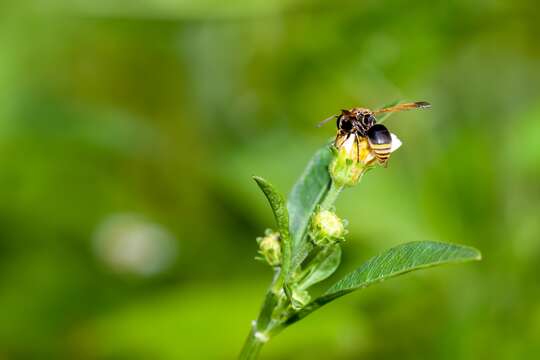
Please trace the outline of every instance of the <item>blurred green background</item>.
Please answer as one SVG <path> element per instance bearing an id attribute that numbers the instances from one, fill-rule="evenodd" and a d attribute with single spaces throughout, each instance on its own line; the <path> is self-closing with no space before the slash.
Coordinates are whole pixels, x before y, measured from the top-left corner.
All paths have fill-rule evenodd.
<path id="1" fill-rule="evenodd" d="M 240 349 L 272 273 L 268 267 L 253 260 L 256 250 L 255 238 L 273 224 L 272 213 L 250 177 L 253 173 L 267 178 L 287 193 L 313 153 L 335 133 L 332 125 L 317 130 L 314 125 L 339 109 L 357 106 L 377 107 L 398 99 L 431 101 L 433 110 L 396 114 L 385 123 L 405 144 L 393 157 L 388 168 L 370 172 L 358 187 L 347 191 L 337 204 L 338 213 L 349 220 L 350 232 L 338 277 L 386 247 L 413 240 L 441 240 L 471 245 L 483 250 L 484 261 L 412 274 L 348 296 L 318 311 L 278 336 L 263 350 L 262 359 L 531 359 L 540 356 L 540 27 L 536 0 L 378 1 L 269 0 L 9 1 L 0 3 L 0 359 L 233 359 Z"/>

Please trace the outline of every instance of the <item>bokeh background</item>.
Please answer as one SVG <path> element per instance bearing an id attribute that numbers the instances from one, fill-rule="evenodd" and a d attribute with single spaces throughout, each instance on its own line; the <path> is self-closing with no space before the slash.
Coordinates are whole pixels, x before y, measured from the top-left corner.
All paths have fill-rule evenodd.
<path id="1" fill-rule="evenodd" d="M 385 124 L 402 139 L 404 146 L 392 156 L 389 168 L 370 172 L 358 187 L 347 191 L 337 204 L 338 213 L 349 220 L 350 231 L 339 276 L 388 246 L 415 240 L 450 241 L 479 247 L 485 256 L 481 263 L 445 267 L 408 275 L 353 294 L 327 306 L 279 335 L 263 350 L 262 359 L 532 359 L 540 355 L 540 56 L 538 4 L 534 0 L 370 1 L 244 0 L 2 1 L 0 17 L 0 359 L 233 359 L 240 349 L 272 273 L 268 267 L 254 260 L 257 237 L 274 224 L 269 208 L 250 177 L 253 173 L 267 178 L 287 193 L 313 153 L 335 133 L 332 124 L 319 130 L 313 125 L 340 109 L 361 105 L 374 108 L 397 100 L 429 100 L 434 109 L 393 115 Z"/>

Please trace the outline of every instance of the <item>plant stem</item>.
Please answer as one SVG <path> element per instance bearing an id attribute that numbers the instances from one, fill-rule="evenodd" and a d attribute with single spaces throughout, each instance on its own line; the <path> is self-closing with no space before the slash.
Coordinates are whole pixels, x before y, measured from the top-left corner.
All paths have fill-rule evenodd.
<path id="1" fill-rule="evenodd" d="M 281 312 L 277 310 L 280 306 L 283 286 L 286 279 L 286 273 L 280 270 L 275 273 L 273 282 L 269 289 L 264 303 L 259 314 L 257 321 L 254 322 L 240 354 L 239 360 L 250 360 L 257 359 L 260 352 L 264 344 L 270 339 L 271 335 L 275 335 L 283 329 L 283 322 L 277 323 L 271 318 L 274 311 Z M 332 207 L 345 186 L 338 186 L 332 181 L 328 190 L 320 204 L 321 209 L 326 210 Z M 290 267 L 291 263 L 286 263 L 287 267 Z"/>
<path id="2" fill-rule="evenodd" d="M 272 319 L 272 316 L 275 308 L 279 306 L 280 298 L 279 291 L 275 293 L 276 284 L 281 277 L 280 274 L 280 269 L 276 269 L 272 283 L 266 294 L 262 307 L 256 320 L 252 324 L 251 329 L 242 349 L 239 360 L 256 359 L 264 343 L 268 341 L 270 337 L 270 334 L 276 325 Z"/>
<path id="3" fill-rule="evenodd" d="M 257 358 L 265 342 L 256 336 L 257 332 L 256 328 L 256 324 L 254 324 L 245 342 L 241 353 L 238 360 L 251 360 Z"/>
<path id="4" fill-rule="evenodd" d="M 334 204 L 344 187 L 342 186 L 338 186 L 333 180 L 327 193 L 322 201 L 319 207 L 323 210 L 327 210 L 331 208 Z"/>

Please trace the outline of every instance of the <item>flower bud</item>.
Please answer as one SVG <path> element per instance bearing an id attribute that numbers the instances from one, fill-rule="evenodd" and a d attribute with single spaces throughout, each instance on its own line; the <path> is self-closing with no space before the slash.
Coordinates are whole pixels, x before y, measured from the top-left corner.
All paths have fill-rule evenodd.
<path id="1" fill-rule="evenodd" d="M 327 246 L 339 242 L 344 241 L 344 237 L 347 232 L 345 228 L 345 222 L 337 216 L 334 212 L 327 210 L 320 210 L 313 215 L 310 228 L 310 236 L 315 245 L 320 246 Z"/>
<path id="2" fill-rule="evenodd" d="M 347 137 L 336 150 L 336 154 L 329 167 L 329 171 L 333 181 L 338 186 L 352 186 L 356 185 L 364 173 L 376 164 L 376 158 L 375 154 L 371 149 L 368 141 L 366 137 L 361 137 L 355 134 L 349 134 Z M 396 135 L 391 134 L 392 140 L 391 152 L 395 151 L 401 146 L 401 142 Z"/>
<path id="3" fill-rule="evenodd" d="M 256 240 L 259 246 L 259 250 L 258 252 L 263 258 L 270 266 L 279 266 L 281 262 L 281 250 L 280 237 L 278 232 L 274 232 L 268 228 L 265 233 L 265 237 L 258 237 Z"/>
<path id="4" fill-rule="evenodd" d="M 294 310 L 299 310 L 303 308 L 310 302 L 311 298 L 307 290 L 302 289 L 295 285 L 289 285 L 284 288 L 291 302 L 291 305 Z"/>

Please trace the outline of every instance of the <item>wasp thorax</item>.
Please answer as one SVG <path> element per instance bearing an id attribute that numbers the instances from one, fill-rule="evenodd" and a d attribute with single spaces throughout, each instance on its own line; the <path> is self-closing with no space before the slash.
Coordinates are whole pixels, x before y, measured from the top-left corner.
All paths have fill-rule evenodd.
<path id="1" fill-rule="evenodd" d="M 367 128 L 369 128 L 373 126 L 375 124 L 376 120 L 372 113 L 366 113 L 368 114 L 364 114 L 361 120 L 362 125 L 363 125 Z"/>

